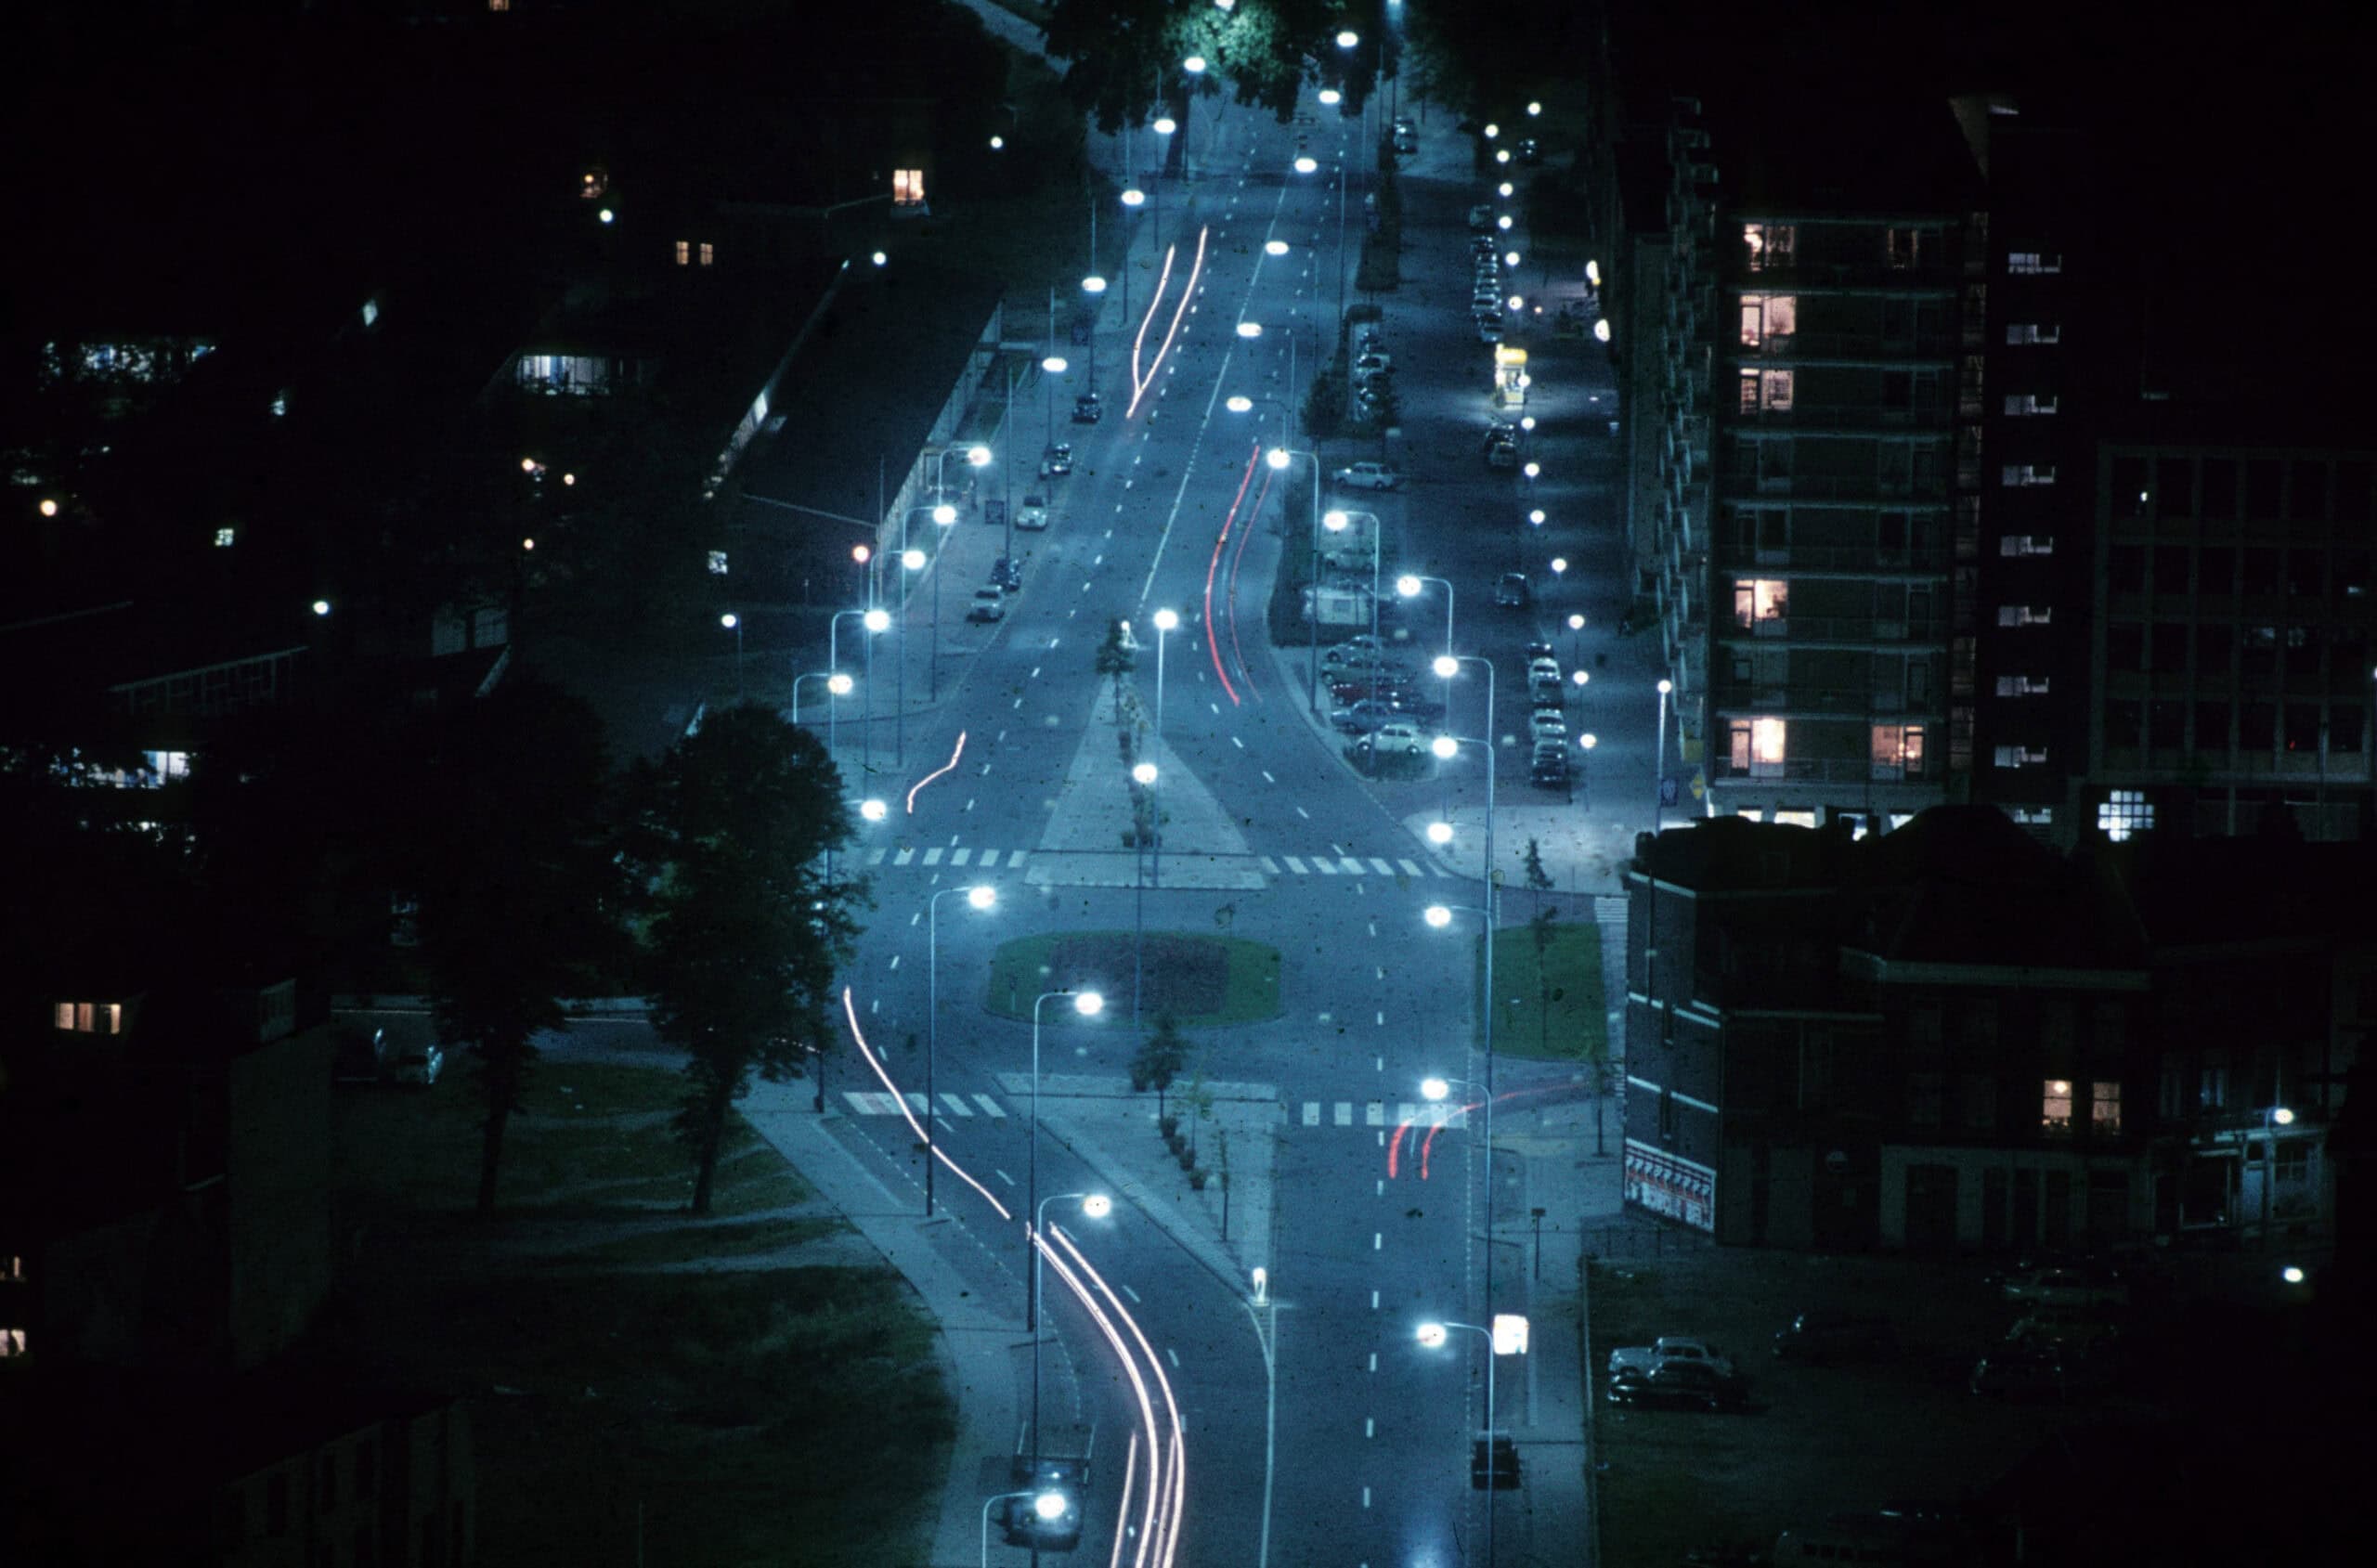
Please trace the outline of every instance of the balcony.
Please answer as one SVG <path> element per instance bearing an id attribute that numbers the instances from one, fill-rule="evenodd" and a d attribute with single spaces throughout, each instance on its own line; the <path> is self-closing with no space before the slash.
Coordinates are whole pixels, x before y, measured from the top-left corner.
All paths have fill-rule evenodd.
<path id="1" fill-rule="evenodd" d="M 1772 639 L 1789 642 L 1835 643 L 1856 646 L 1944 645 L 1948 627 L 1945 618 L 1937 616 L 1886 622 L 1872 616 L 1814 616 L 1794 612 L 1785 616 L 1766 618 L 1758 622 L 1755 629 L 1734 619 L 1723 628 L 1719 641 L 1728 645 L 1747 646 Z"/>

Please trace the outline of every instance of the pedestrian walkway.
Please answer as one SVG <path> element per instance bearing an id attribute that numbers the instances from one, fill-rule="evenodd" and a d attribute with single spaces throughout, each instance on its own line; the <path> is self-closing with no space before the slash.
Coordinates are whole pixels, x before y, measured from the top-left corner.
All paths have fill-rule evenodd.
<path id="1" fill-rule="evenodd" d="M 1304 1127 L 1371 1128 L 1401 1127 L 1439 1128 L 1465 1128 L 1470 1124 L 1465 1108 L 1444 1102 L 1326 1101 L 1307 1100 L 1301 1103 L 1300 1125 Z"/>
<path id="2" fill-rule="evenodd" d="M 1160 871 L 1150 852 L 1030 849 L 961 845 L 875 849 L 851 856 L 859 869 L 886 871 L 956 869 L 1025 871 L 1027 880 L 1035 884 L 1135 886 L 1142 879 L 1150 885 L 1213 887 L 1263 887 L 1264 879 L 1286 875 L 1316 879 L 1372 876 L 1393 879 L 1456 879 L 1462 874 L 1433 860 L 1344 854 L 1332 847 L 1313 855 L 1218 854 L 1176 849 L 1169 841 L 1169 824 Z"/>
<path id="3" fill-rule="evenodd" d="M 920 1116 L 927 1110 L 927 1095 L 919 1092 L 909 1092 L 898 1096 L 887 1091 L 840 1091 L 840 1099 L 852 1113 L 863 1116 L 891 1116 L 901 1114 L 903 1097 L 908 1109 Z M 952 1093 L 939 1094 L 937 1118 L 1007 1120 L 1008 1112 L 991 1095 L 976 1094 L 969 1097 Z"/>

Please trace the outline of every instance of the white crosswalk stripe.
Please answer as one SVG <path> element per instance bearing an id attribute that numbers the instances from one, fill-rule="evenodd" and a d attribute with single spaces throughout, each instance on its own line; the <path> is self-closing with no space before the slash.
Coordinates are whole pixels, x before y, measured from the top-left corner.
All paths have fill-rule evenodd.
<path id="1" fill-rule="evenodd" d="M 910 1109 L 921 1116 L 929 1111 L 929 1104 L 925 1095 L 920 1092 L 907 1092 L 904 1096 Z"/>
<path id="2" fill-rule="evenodd" d="M 939 1096 L 942 1109 L 946 1114 L 959 1118 L 972 1118 L 976 1113 L 960 1095 L 951 1093 L 943 1093 Z"/>
<path id="3" fill-rule="evenodd" d="M 1370 1102 L 1306 1100 L 1301 1103 L 1301 1125 L 1318 1128 L 1325 1123 L 1341 1129 L 1356 1126 L 1358 1107 L 1360 1125 L 1370 1128 L 1409 1125 L 1419 1128 L 1465 1128 L 1468 1124 L 1467 1108 L 1448 1102 L 1396 1102 L 1391 1119 L 1386 1102 Z"/>
<path id="4" fill-rule="evenodd" d="M 1401 859 L 1396 862 L 1406 875 L 1416 878 L 1426 875 L 1419 865 L 1407 859 Z"/>
<path id="5" fill-rule="evenodd" d="M 1313 862 L 1313 868 L 1324 875 L 1332 876 L 1339 875 L 1336 867 L 1330 860 L 1317 859 Z"/>
<path id="6" fill-rule="evenodd" d="M 1365 1125 L 1371 1127 L 1380 1127 L 1384 1125 L 1384 1107 L 1383 1102 L 1368 1102 L 1365 1108 Z"/>
<path id="7" fill-rule="evenodd" d="M 969 848 L 958 848 L 952 852 L 950 862 L 953 866 L 964 866 L 968 864 L 973 850 Z"/>
<path id="8" fill-rule="evenodd" d="M 1373 857 L 1369 862 L 1370 865 L 1378 875 L 1392 877 L 1395 874 L 1395 869 L 1386 860 Z"/>
<path id="9" fill-rule="evenodd" d="M 935 847 L 926 850 L 923 859 L 923 863 L 928 866 L 939 864 L 944 849 L 941 847 Z"/>
<path id="10" fill-rule="evenodd" d="M 879 866 L 890 852 L 882 848 L 877 848 L 867 852 L 864 863 L 869 867 Z"/>
<path id="11" fill-rule="evenodd" d="M 1267 856 L 1257 856 L 1258 862 L 1266 874 L 1277 875 L 1281 868 Z"/>
<path id="12" fill-rule="evenodd" d="M 1306 868 L 1301 860 L 1293 856 L 1285 856 L 1284 862 L 1289 870 L 1298 875 L 1306 875 Z"/>
<path id="13" fill-rule="evenodd" d="M 873 1091 L 842 1091 L 843 1097 L 859 1115 L 889 1115 L 897 1113 L 898 1102 L 893 1095 L 886 1092 Z"/>
<path id="14" fill-rule="evenodd" d="M 1308 1127 L 1318 1125 L 1320 1118 L 1320 1101 L 1305 1101 L 1302 1107 L 1302 1124 Z"/>
<path id="15" fill-rule="evenodd" d="M 1352 1122 L 1352 1108 L 1351 1102 L 1336 1102 L 1333 1110 L 1333 1123 L 1338 1126 L 1350 1126 Z"/>
<path id="16" fill-rule="evenodd" d="M 1360 875 L 1365 869 L 1360 860 L 1353 857 L 1344 857 L 1339 863 L 1346 875 Z"/>
<path id="17" fill-rule="evenodd" d="M 971 1096 L 986 1116 L 994 1119 L 1007 1119 L 1007 1113 L 991 1096 L 978 1093 Z"/>
<path id="18" fill-rule="evenodd" d="M 916 851 L 912 849 L 903 849 L 896 852 L 893 862 L 895 866 L 907 866 L 915 857 Z"/>
<path id="19" fill-rule="evenodd" d="M 1001 851 L 997 849 L 986 849 L 981 852 L 979 863 L 981 867 L 991 868 L 997 864 Z"/>

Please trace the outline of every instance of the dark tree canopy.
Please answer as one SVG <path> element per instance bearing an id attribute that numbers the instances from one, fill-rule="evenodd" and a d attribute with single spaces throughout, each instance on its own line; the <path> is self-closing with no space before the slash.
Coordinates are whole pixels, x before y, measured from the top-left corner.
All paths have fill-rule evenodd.
<path id="1" fill-rule="evenodd" d="M 1379 0 L 1240 0 L 1227 12 L 1206 0 L 1051 0 L 1046 32 L 1049 55 L 1067 62 L 1064 80 L 1069 97 L 1108 134 L 1149 118 L 1159 101 L 1184 117 L 1189 97 L 1215 97 L 1227 89 L 1240 105 L 1266 108 L 1283 123 L 1291 120 L 1306 83 L 1336 85 L 1345 93 L 1345 111 L 1357 112 L 1379 71 L 1383 49 L 1392 48 Z M 1192 76 L 1181 65 L 1191 55 L 1204 58 L 1208 69 Z M 1334 40 L 1348 30 L 1359 40 L 1350 50 Z"/>

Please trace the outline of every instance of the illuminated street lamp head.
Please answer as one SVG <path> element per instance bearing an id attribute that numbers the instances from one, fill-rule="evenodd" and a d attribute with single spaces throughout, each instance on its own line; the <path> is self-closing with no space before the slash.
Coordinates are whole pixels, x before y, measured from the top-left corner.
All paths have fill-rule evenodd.
<path id="1" fill-rule="evenodd" d="M 1176 122 L 1168 114 L 1157 118 L 1152 123 L 1151 127 L 1157 135 L 1171 136 L 1177 128 Z"/>
<path id="2" fill-rule="evenodd" d="M 1656 683 L 1656 692 L 1663 696 L 1669 694 L 1673 689 L 1670 680 L 1663 679 Z"/>
<path id="3" fill-rule="evenodd" d="M 901 561 L 903 569 L 910 571 L 919 571 L 925 566 L 928 558 L 921 549 L 913 547 L 902 552 Z"/>
<path id="4" fill-rule="evenodd" d="M 1192 75 L 1201 74 L 1205 71 L 1207 63 L 1203 56 L 1190 55 L 1183 59 L 1182 64 L 1184 71 Z"/>
<path id="5" fill-rule="evenodd" d="M 1253 406 L 1252 399 L 1242 395 L 1234 395 L 1226 400 L 1226 408 L 1231 412 L 1243 413 L 1251 410 Z"/>
<path id="6" fill-rule="evenodd" d="M 890 624 L 890 617 L 889 612 L 878 607 L 867 611 L 863 617 L 862 624 L 868 632 L 879 633 L 888 629 Z"/>
<path id="7" fill-rule="evenodd" d="M 1323 527 L 1333 533 L 1345 531 L 1350 525 L 1350 519 L 1344 512 L 1338 510 L 1332 510 L 1323 514 Z"/>
<path id="8" fill-rule="evenodd" d="M 535 548 L 535 540 L 533 537 L 525 537 L 522 540 L 522 548 L 524 551 L 533 551 Z"/>
<path id="9" fill-rule="evenodd" d="M 1296 157 L 1293 163 L 1294 170 L 1299 174 L 1308 175 L 1314 173 L 1318 166 L 1317 161 L 1309 155 Z"/>
<path id="10" fill-rule="evenodd" d="M 1594 336 L 1597 342 L 1607 343 L 1611 338 L 1611 330 L 1606 318 L 1597 318 L 1593 330 Z"/>
<path id="11" fill-rule="evenodd" d="M 1531 480 L 1539 478 L 1541 471 L 1539 463 L 1531 461 L 1525 465 L 1522 471 L 1526 478 Z"/>
<path id="12" fill-rule="evenodd" d="M 1538 101 L 1530 101 L 1526 106 L 1526 113 L 1531 117 L 1539 116 L 1541 112 L 1541 104 Z"/>
<path id="13" fill-rule="evenodd" d="M 1143 787 L 1151 786 L 1158 781 L 1159 771 L 1152 762 L 1141 762 L 1134 766 L 1131 775 L 1134 781 Z"/>
<path id="14" fill-rule="evenodd" d="M 1448 926 L 1452 917 L 1452 912 L 1448 906 L 1435 905 L 1427 908 L 1424 912 L 1423 916 L 1427 924 L 1433 927 L 1441 928 Z"/>
<path id="15" fill-rule="evenodd" d="M 979 911 L 985 911 L 994 907 L 996 901 L 996 889 L 993 885 L 981 884 L 969 888 L 966 895 L 968 905 Z"/>
<path id="16" fill-rule="evenodd" d="M 1518 267 L 1522 262 L 1522 253 L 1513 249 L 1505 253 L 1502 258 L 1504 266 L 1513 268 Z"/>
<path id="17" fill-rule="evenodd" d="M 1586 617 L 1580 613 L 1572 613 L 1567 618 L 1567 627 L 1573 631 L 1580 631 L 1586 623 Z"/>
<path id="18" fill-rule="evenodd" d="M 1291 455 L 1286 448 L 1275 447 L 1268 452 L 1266 460 L 1270 467 L 1276 471 L 1287 469 L 1291 460 Z"/>
<path id="19" fill-rule="evenodd" d="M 609 226 L 615 222 L 615 214 L 612 209 L 605 207 L 598 212 L 598 221 L 604 226 Z"/>
<path id="20" fill-rule="evenodd" d="M 939 525 L 946 526 L 954 525 L 957 519 L 956 508 L 947 503 L 942 503 L 933 507 L 932 519 Z"/>
<path id="21" fill-rule="evenodd" d="M 1099 991 L 1087 991 L 1075 994 L 1074 1004 L 1077 1013 L 1086 1017 L 1094 1017 L 1103 1011 L 1105 1000 Z"/>
<path id="22" fill-rule="evenodd" d="M 1045 372 L 1051 374 L 1062 374 L 1069 369 L 1068 361 L 1064 357 L 1057 356 L 1048 356 L 1042 362 L 1041 367 Z"/>
<path id="23" fill-rule="evenodd" d="M 1345 30 L 1338 32 L 1335 41 L 1339 47 L 1349 50 L 1357 46 L 1359 43 L 1359 35 L 1352 30 Z"/>
<path id="24" fill-rule="evenodd" d="M 869 546 L 863 543 L 852 547 L 851 557 L 855 563 L 863 565 L 872 559 L 872 551 Z"/>
<path id="25" fill-rule="evenodd" d="M 1586 732 L 1581 736 L 1579 741 L 1580 748 L 1589 753 L 1597 745 L 1597 736 L 1591 732 Z"/>
<path id="26" fill-rule="evenodd" d="M 1111 1199 L 1104 1193 L 1092 1193 L 1084 1198 L 1082 1204 L 1082 1212 L 1087 1218 L 1099 1219 L 1107 1217 L 1112 1211 L 1113 1206 Z"/>
<path id="27" fill-rule="evenodd" d="M 54 517 L 58 515 L 59 509 L 58 501 L 53 498 L 45 497 L 39 503 L 39 511 L 44 517 Z"/>
<path id="28" fill-rule="evenodd" d="M 1431 843 L 1440 846 L 1450 843 L 1454 836 L 1454 830 L 1449 823 L 1439 821 L 1429 823 L 1426 828 L 1426 836 Z"/>
<path id="29" fill-rule="evenodd" d="M 2295 1121 L 2295 1114 L 2290 1108 L 2279 1107 L 2272 1111 L 2271 1120 L 2278 1125 L 2290 1125 Z"/>
<path id="30" fill-rule="evenodd" d="M 888 253 L 878 250 L 872 253 L 871 258 L 872 265 L 879 268 L 886 266 L 888 263 Z"/>
<path id="31" fill-rule="evenodd" d="M 1507 300 L 1507 307 L 1514 312 L 1523 308 L 1524 302 L 1522 295 L 1513 294 Z"/>
<path id="32" fill-rule="evenodd" d="M 322 599 L 316 599 L 310 606 L 312 613 L 318 617 L 326 617 L 331 614 L 331 605 L 329 601 Z"/>
<path id="33" fill-rule="evenodd" d="M 1502 231 L 1508 231 L 1513 227 L 1513 219 L 1508 214 L 1503 214 L 1497 218 L 1497 228 Z"/>
<path id="34" fill-rule="evenodd" d="M 1000 150 L 1004 149 L 1005 145 L 1003 136 L 994 134 L 989 140 L 989 147 L 994 150 Z"/>
<path id="35" fill-rule="evenodd" d="M 1499 136 L 1500 132 L 1499 123 L 1489 123 L 1483 127 L 1483 135 L 1486 139 L 1492 140 Z"/>
<path id="36" fill-rule="evenodd" d="M 1285 255 L 1290 248 L 1286 241 L 1275 239 L 1266 242 L 1265 249 L 1266 254 L 1276 257 Z"/>
<path id="37" fill-rule="evenodd" d="M 1179 617 L 1176 612 L 1169 608 L 1161 608 L 1154 613 L 1152 619 L 1159 631 L 1167 633 L 1178 627 Z"/>
<path id="38" fill-rule="evenodd" d="M 523 473 L 532 474 L 538 473 L 541 466 L 536 459 L 529 457 L 523 457 L 520 465 Z"/>
<path id="39" fill-rule="evenodd" d="M 1457 675 L 1459 668 L 1459 661 L 1449 654 L 1435 657 L 1432 664 L 1433 671 L 1441 678 L 1448 680 Z"/>
<path id="40" fill-rule="evenodd" d="M 1591 678 L 1590 672 L 1583 669 L 1578 669 L 1572 672 L 1572 682 L 1580 688 L 1589 684 Z"/>
<path id="41" fill-rule="evenodd" d="M 1601 282 L 1601 274 L 1597 260 L 1588 260 L 1585 274 L 1588 283 L 1593 287 L 1598 288 Z"/>
<path id="42" fill-rule="evenodd" d="M 1458 755 L 1458 742 L 1453 736 L 1439 734 L 1431 740 L 1431 752 L 1440 759 L 1449 760 Z"/>
<path id="43" fill-rule="evenodd" d="M 1531 525 L 1538 526 L 1543 525 L 1546 520 L 1546 513 L 1543 509 L 1539 508 L 1531 510 L 1528 515 L 1528 520 Z"/>
<path id="44" fill-rule="evenodd" d="M 854 682 L 851 677 L 845 673 L 836 672 L 829 677 L 827 683 L 829 693 L 838 696 L 846 695 L 854 689 Z"/>
<path id="45" fill-rule="evenodd" d="M 723 613 L 720 618 L 720 623 L 722 628 L 729 629 L 734 629 L 739 624 L 739 618 L 734 613 Z"/>
<path id="46" fill-rule="evenodd" d="M 1237 335 L 1243 339 L 1253 340 L 1261 337 L 1264 330 L 1261 323 L 1253 321 L 1240 321 L 1236 328 Z"/>
<path id="47" fill-rule="evenodd" d="M 1108 285 L 1107 279 L 1100 275 L 1091 274 L 1084 278 L 1081 285 L 1084 292 L 1092 295 L 1103 294 Z"/>
<path id="48" fill-rule="evenodd" d="M 1443 1101 L 1450 1092 L 1450 1082 L 1440 1077 L 1431 1077 L 1422 1081 L 1421 1089 L 1423 1098 L 1431 1102 Z"/>
<path id="49" fill-rule="evenodd" d="M 1341 102 L 1343 95 L 1335 88 L 1322 88 L 1318 96 L 1318 101 L 1325 106 L 1334 106 Z"/>
<path id="50" fill-rule="evenodd" d="M 1500 164 L 1508 164 L 1510 161 L 1510 151 L 1506 149 L 1496 149 L 1495 158 L 1497 162 Z"/>
<path id="51" fill-rule="evenodd" d="M 1497 187 L 1498 194 L 1504 199 L 1510 198 L 1514 192 L 1514 187 L 1510 181 L 1503 181 Z"/>
<path id="52" fill-rule="evenodd" d="M 1420 1325 L 1415 1333 L 1419 1343 L 1427 1348 L 1439 1348 L 1447 1341 L 1449 1333 L 1442 1323 L 1430 1322 Z"/>
<path id="53" fill-rule="evenodd" d="M 994 453 L 986 445 L 977 445 L 967 450 L 966 459 L 969 465 L 979 467 L 987 466 L 993 460 Z"/>
<path id="54" fill-rule="evenodd" d="M 1531 433 L 1536 427 L 1537 421 L 1533 415 L 1523 415 L 1519 422 L 1523 432 Z"/>
<path id="55" fill-rule="evenodd" d="M 870 798 L 861 802 L 860 812 L 863 819 L 871 823 L 880 823 L 888 818 L 889 810 L 888 804 L 880 798 Z"/>
<path id="56" fill-rule="evenodd" d="M 1405 574 L 1396 579 L 1396 587 L 1398 595 L 1407 598 L 1417 596 L 1422 590 L 1423 585 L 1418 577 Z"/>
<path id="57" fill-rule="evenodd" d="M 1119 198 L 1125 206 L 1135 208 L 1143 204 L 1146 200 L 1145 192 L 1134 187 L 1124 189 Z"/>
<path id="58" fill-rule="evenodd" d="M 2305 1278 L 2305 1271 L 2298 1265 L 2289 1265 L 2280 1270 L 2282 1281 L 2293 1286 L 2302 1284 Z"/>
<path id="59" fill-rule="evenodd" d="M 1550 564 L 1550 567 L 1555 576 L 1564 575 L 1568 566 L 1568 561 L 1564 557 L 1554 557 Z"/>
<path id="60" fill-rule="evenodd" d="M 1061 1517 L 1066 1511 L 1067 1502 L 1063 1494 L 1051 1490 L 1038 1495 L 1033 1501 L 1033 1508 L 1038 1516 L 1045 1521 L 1054 1521 Z"/>

